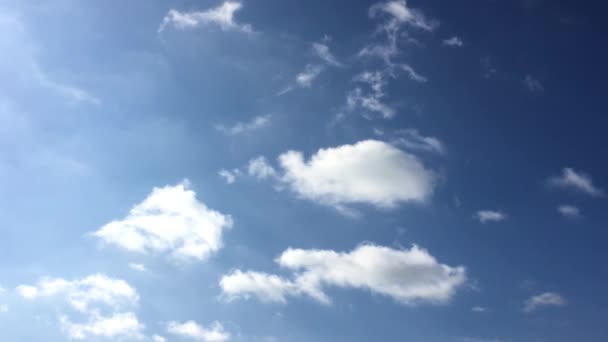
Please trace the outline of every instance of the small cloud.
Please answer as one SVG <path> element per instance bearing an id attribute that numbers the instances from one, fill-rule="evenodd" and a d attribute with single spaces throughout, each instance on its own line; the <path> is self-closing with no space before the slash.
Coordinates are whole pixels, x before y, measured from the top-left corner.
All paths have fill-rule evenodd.
<path id="1" fill-rule="evenodd" d="M 541 82 L 530 75 L 526 75 L 523 81 L 525 86 L 527 90 L 533 93 L 543 92 L 545 88 Z"/>
<path id="2" fill-rule="evenodd" d="M 144 264 L 136 263 L 129 263 L 128 266 L 132 269 L 141 272 L 146 272 L 147 270 Z"/>
<path id="3" fill-rule="evenodd" d="M 539 295 L 534 296 L 525 301 L 523 311 L 529 313 L 534 311 L 542 307 L 547 307 L 551 306 L 556 307 L 564 306 L 567 304 L 565 299 L 559 294 L 554 292 L 547 292 Z"/>
<path id="4" fill-rule="evenodd" d="M 224 133 L 228 135 L 237 135 L 255 131 L 268 126 L 271 122 L 271 115 L 255 116 L 251 121 L 247 122 L 238 122 L 234 125 L 230 127 L 226 127 L 223 125 L 216 125 L 215 128 L 219 131 Z"/>
<path id="5" fill-rule="evenodd" d="M 464 44 L 461 38 L 460 38 L 456 36 L 443 40 L 442 44 L 445 46 L 452 47 L 462 47 Z"/>
<path id="6" fill-rule="evenodd" d="M 242 9 L 242 3 L 234 1 L 225 1 L 222 5 L 205 11 L 180 12 L 180 11 L 173 9 L 170 10 L 163 19 L 158 29 L 158 33 L 162 33 L 168 26 L 172 26 L 177 29 L 181 30 L 195 28 L 204 25 L 214 25 L 219 26 L 222 31 L 237 31 L 247 33 L 253 33 L 252 25 L 246 24 L 240 24 L 236 22 L 234 17 L 236 12 Z"/>
<path id="7" fill-rule="evenodd" d="M 313 43 L 313 50 L 317 56 L 327 63 L 327 64 L 340 67 L 342 65 L 337 59 L 331 52 L 328 45 L 323 43 L 322 43 L 317 42 Z"/>
<path id="8" fill-rule="evenodd" d="M 241 175 L 240 174 L 240 170 L 236 169 L 234 169 L 231 171 L 224 169 L 222 169 L 218 171 L 218 175 L 223 178 L 226 182 L 228 184 L 233 184 L 236 180 L 237 176 Z"/>
<path id="9" fill-rule="evenodd" d="M 249 161 L 248 168 L 248 174 L 255 177 L 259 179 L 263 179 L 272 178 L 277 176 L 276 170 L 268 163 L 265 157 L 260 156 Z"/>
<path id="10" fill-rule="evenodd" d="M 3 304 L 4 305 L 0 305 L 0 313 L 5 313 L 9 311 L 9 310 L 8 306 Z"/>
<path id="11" fill-rule="evenodd" d="M 579 172 L 571 168 L 564 168 L 562 171 L 562 175 L 560 176 L 553 177 L 548 180 L 548 184 L 551 186 L 564 189 L 570 189 L 578 191 L 594 197 L 600 197 L 604 195 L 604 191 L 594 185 L 590 176 L 582 172 Z"/>
<path id="12" fill-rule="evenodd" d="M 489 310 L 485 307 L 478 306 L 474 306 L 471 310 L 474 312 L 480 313 L 488 311 Z"/>
<path id="13" fill-rule="evenodd" d="M 422 83 L 426 83 L 428 81 L 426 77 L 419 74 L 409 65 L 405 64 L 401 65 L 402 70 L 406 73 L 411 80 Z"/>
<path id="14" fill-rule="evenodd" d="M 305 68 L 305 70 L 300 73 L 296 76 L 296 81 L 297 85 L 303 88 L 309 88 L 317 77 L 319 76 L 323 69 L 322 65 L 308 64 Z"/>
<path id="15" fill-rule="evenodd" d="M 191 320 L 183 323 L 175 322 L 169 322 L 167 326 L 167 332 L 174 335 L 184 338 L 188 338 L 196 341 L 205 342 L 222 342 L 229 341 L 232 335 L 226 331 L 221 323 L 216 321 L 212 323 L 209 327 L 204 327 Z"/>
<path id="16" fill-rule="evenodd" d="M 436 153 L 441 154 L 445 153 L 445 147 L 441 141 L 437 138 L 432 136 L 424 136 L 419 133 L 416 129 L 406 129 L 398 131 L 399 137 L 393 140 L 394 144 L 403 146 L 407 149 L 421 151 L 432 152 Z"/>
<path id="17" fill-rule="evenodd" d="M 408 7 L 405 0 L 394 0 L 385 2 L 377 3 L 371 6 L 369 12 L 370 17 L 374 18 L 383 15 L 389 15 L 389 24 L 394 25 L 400 25 L 404 24 L 427 31 L 433 31 L 439 26 L 439 22 L 436 20 L 429 19 L 419 10 Z"/>
<path id="18" fill-rule="evenodd" d="M 557 211 L 563 216 L 567 218 L 573 219 L 582 217 L 581 216 L 580 209 L 577 207 L 570 205 L 561 205 L 557 207 Z"/>
<path id="19" fill-rule="evenodd" d="M 488 210 L 482 210 L 477 212 L 474 216 L 474 217 L 482 223 L 493 222 L 499 222 L 507 219 L 507 215 L 500 211 Z"/>

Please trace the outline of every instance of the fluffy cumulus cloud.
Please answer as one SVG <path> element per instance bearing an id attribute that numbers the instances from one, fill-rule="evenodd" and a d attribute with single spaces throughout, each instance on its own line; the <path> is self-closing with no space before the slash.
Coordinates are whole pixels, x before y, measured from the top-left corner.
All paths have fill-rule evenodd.
<path id="1" fill-rule="evenodd" d="M 111 278 L 102 274 L 94 274 L 81 279 L 71 280 L 60 278 L 43 278 L 34 285 L 19 285 L 16 289 L 19 294 L 26 299 L 32 301 L 42 298 L 51 297 L 61 298 L 71 308 L 87 319 L 83 322 L 74 322 L 67 316 L 62 314 L 59 318 L 62 329 L 69 338 L 81 340 L 92 338 L 109 338 L 115 340 L 138 340 L 143 338 L 144 325 L 140 323 L 136 316 L 133 312 L 123 312 L 125 308 L 135 305 L 140 300 L 137 291 L 124 280 Z M 110 313 L 102 314 L 105 310 Z"/>
<path id="2" fill-rule="evenodd" d="M 569 189 L 584 193 L 588 195 L 596 197 L 603 196 L 604 192 L 603 190 L 595 186 L 590 176 L 582 172 L 569 168 L 564 168 L 560 176 L 553 177 L 548 180 L 548 184 L 554 187 L 565 189 Z"/>
<path id="3" fill-rule="evenodd" d="M 401 304 L 410 305 L 421 303 L 444 303 L 450 300 L 456 292 L 466 281 L 465 267 L 451 267 L 440 263 L 427 251 L 417 246 L 404 250 L 374 245 L 362 245 L 349 252 L 338 252 L 331 250 L 323 250 L 287 249 L 275 260 L 280 266 L 293 272 L 291 279 L 269 274 L 236 270 L 222 277 L 220 284 L 224 298 L 232 299 L 255 297 L 265 302 L 285 302 L 287 297 L 306 295 L 322 303 L 330 303 L 331 299 L 324 292 L 325 287 L 353 288 L 365 290 L 392 298 Z"/>
<path id="4" fill-rule="evenodd" d="M 507 219 L 507 215 L 504 213 L 500 211 L 488 210 L 480 210 L 473 216 L 482 223 L 495 222 L 499 222 L 504 220 Z"/>
<path id="5" fill-rule="evenodd" d="M 237 135 L 250 132 L 255 131 L 268 126 L 271 122 L 271 115 L 262 115 L 254 117 L 251 121 L 247 122 L 238 122 L 234 125 L 230 127 L 227 127 L 223 125 L 216 125 L 215 128 L 219 131 L 224 133 L 228 135 Z"/>
<path id="6" fill-rule="evenodd" d="M 563 216 L 567 218 L 571 218 L 572 219 L 581 217 L 580 209 L 577 207 L 570 205 L 560 205 L 557 207 L 557 211 Z"/>
<path id="7" fill-rule="evenodd" d="M 382 141 L 372 140 L 365 140 L 352 145 L 344 145 L 332 148 L 321 149 L 308 160 L 305 160 L 303 153 L 298 151 L 289 151 L 280 155 L 278 159 L 283 172 L 279 180 L 300 197 L 324 204 L 333 206 L 339 209 L 349 204 L 364 203 L 383 208 L 392 208 L 403 202 L 424 202 L 430 198 L 435 186 L 436 176 L 434 172 L 427 169 L 416 157 Z"/>
<path id="8" fill-rule="evenodd" d="M 524 312 L 532 312 L 542 307 L 548 307 L 552 306 L 555 307 L 564 306 L 567 304 L 565 299 L 558 293 L 552 292 L 546 292 L 538 295 L 533 296 L 525 301 L 524 306 Z"/>
<path id="9" fill-rule="evenodd" d="M 173 26 L 177 29 L 188 29 L 206 25 L 214 25 L 218 26 L 224 31 L 236 31 L 248 33 L 254 32 L 250 24 L 240 24 L 235 21 L 235 13 L 243 8 L 241 2 L 231 1 L 227 1 L 220 5 L 220 6 L 203 11 L 181 12 L 172 8 L 164 17 L 158 30 L 159 34 L 169 26 Z"/>
<path id="10" fill-rule="evenodd" d="M 214 322 L 208 327 L 204 327 L 193 321 L 188 321 L 183 323 L 177 322 L 170 322 L 167 326 L 167 332 L 174 335 L 202 342 L 222 342 L 230 340 L 231 336 L 224 328 L 220 322 Z"/>
<path id="11" fill-rule="evenodd" d="M 95 312 L 86 323 L 73 323 L 67 316 L 62 316 L 60 319 L 63 331 L 72 339 L 79 340 L 86 340 L 90 338 L 103 338 L 122 341 L 135 340 L 142 340 L 144 337 L 142 333 L 144 329 L 144 325 L 140 323 L 138 319 L 134 313 L 129 312 L 127 313 L 119 313 L 106 317 L 101 316 Z"/>
<path id="12" fill-rule="evenodd" d="M 203 203 L 197 200 L 195 192 L 189 188 L 188 183 L 184 181 L 178 185 L 159 188 L 154 188 L 145 200 L 133 207 L 124 219 L 110 222 L 91 234 L 106 243 L 118 246 L 127 250 L 140 253 L 168 253 L 174 260 L 193 261 L 202 261 L 222 247 L 222 235 L 225 230 L 231 228 L 233 223 L 231 217 L 210 209 Z"/>

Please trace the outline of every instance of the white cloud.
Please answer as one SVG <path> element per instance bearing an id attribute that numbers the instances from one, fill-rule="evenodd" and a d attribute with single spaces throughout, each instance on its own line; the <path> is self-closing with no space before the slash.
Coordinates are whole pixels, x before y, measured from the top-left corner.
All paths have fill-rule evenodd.
<path id="1" fill-rule="evenodd" d="M 202 342 L 220 342 L 229 341 L 231 337 L 230 333 L 226 332 L 222 324 L 218 322 L 213 322 L 207 329 L 193 321 L 188 321 L 183 323 L 175 322 L 170 322 L 167 327 L 167 331 L 172 334 L 182 337 L 191 339 Z"/>
<path id="2" fill-rule="evenodd" d="M 485 312 L 489 309 L 485 308 L 487 307 L 475 306 L 471 309 L 474 312 L 479 312 L 477 313 Z"/>
<path id="3" fill-rule="evenodd" d="M 481 223 L 494 222 L 499 222 L 504 220 L 507 219 L 507 215 L 502 212 L 498 211 L 488 210 L 480 210 L 475 214 L 475 218 L 478 219 Z"/>
<path id="4" fill-rule="evenodd" d="M 231 170 L 233 171 L 222 169 L 218 171 L 218 175 L 223 178 L 226 182 L 228 184 L 233 184 L 236 180 L 237 176 L 241 175 L 240 174 L 240 170 L 236 169 Z"/>
<path id="5" fill-rule="evenodd" d="M 92 305 L 103 304 L 115 308 L 119 307 L 125 304 L 134 304 L 138 302 L 139 296 L 136 290 L 123 280 L 110 278 L 102 274 L 95 274 L 84 278 L 71 281 L 66 280 L 62 278 L 43 278 L 35 285 L 19 285 L 16 289 L 21 296 L 29 300 L 33 300 L 42 297 L 63 296 L 69 305 L 74 309 L 81 312 L 89 312 Z"/>
<path id="6" fill-rule="evenodd" d="M 99 337 L 122 341 L 127 340 L 143 340 L 143 335 L 144 325 L 140 323 L 135 314 L 131 312 L 119 313 L 106 317 L 95 313 L 91 315 L 86 323 L 72 323 L 69 318 L 65 316 L 59 317 L 63 331 L 72 339 L 81 340 L 87 340 L 94 337 Z"/>
<path id="7" fill-rule="evenodd" d="M 7 305 L 3 304 L 1 305 L 0 306 L 0 313 L 5 313 L 9 311 L 9 309 Z"/>
<path id="8" fill-rule="evenodd" d="M 226 134 L 231 135 L 236 135 L 245 133 L 255 131 L 268 126 L 271 122 L 271 115 L 255 116 L 251 121 L 247 122 L 237 122 L 234 126 L 230 127 L 226 127 L 222 125 L 216 125 L 215 128 L 220 131 Z"/>
<path id="9" fill-rule="evenodd" d="M 565 299 L 559 294 L 554 292 L 547 292 L 539 295 L 534 296 L 525 301 L 524 306 L 524 312 L 532 312 L 542 307 L 551 306 L 564 306 L 567 304 Z"/>
<path id="10" fill-rule="evenodd" d="M 248 33 L 254 32 L 250 24 L 240 24 L 236 22 L 234 17 L 236 12 L 242 9 L 242 3 L 234 1 L 225 1 L 222 5 L 205 11 L 181 12 L 172 8 L 164 18 L 158 30 L 159 33 L 163 32 L 167 26 L 171 25 L 177 29 L 189 29 L 205 25 L 217 25 L 224 31 L 238 31 Z"/>
<path id="11" fill-rule="evenodd" d="M 536 79 L 530 75 L 526 75 L 524 79 L 524 84 L 529 91 L 532 92 L 541 92 L 545 89 L 544 88 L 543 84 L 537 79 Z"/>
<path id="12" fill-rule="evenodd" d="M 403 202 L 424 202 L 431 197 L 436 183 L 436 174 L 429 170 L 414 156 L 382 141 L 372 140 L 365 140 L 352 145 L 344 145 L 333 148 L 320 149 L 307 162 L 300 151 L 289 151 L 280 155 L 278 159 L 284 172 L 279 179 L 300 197 L 341 209 L 347 204 L 365 203 L 384 208 L 394 207 Z"/>
<path id="13" fill-rule="evenodd" d="M 464 44 L 461 38 L 455 36 L 444 40 L 442 43 L 443 45 L 451 47 L 462 47 Z"/>
<path id="14" fill-rule="evenodd" d="M 331 52 L 328 45 L 327 45 L 323 43 L 315 42 L 312 46 L 314 51 L 316 55 L 328 64 L 330 65 L 337 66 L 343 66 Z"/>
<path id="15" fill-rule="evenodd" d="M 305 68 L 305 70 L 300 73 L 296 76 L 296 82 L 300 87 L 305 88 L 309 88 L 317 77 L 319 76 L 323 69 L 322 65 L 308 64 Z"/>
<path id="16" fill-rule="evenodd" d="M 58 297 L 64 300 L 72 309 L 85 316 L 86 321 L 81 323 L 74 323 L 67 315 L 60 315 L 59 319 L 63 331 L 72 339 L 84 340 L 93 337 L 102 337 L 120 341 L 125 340 L 138 340 L 143 338 L 142 332 L 144 328 L 133 312 L 114 312 L 107 316 L 100 313 L 101 309 L 114 311 L 121 310 L 126 306 L 132 306 L 138 303 L 139 296 L 136 290 L 123 280 L 111 278 L 101 274 L 95 274 L 83 278 L 69 281 L 61 278 L 43 278 L 34 285 L 21 285 L 16 288 L 17 292 L 25 298 L 32 301 L 40 298 L 53 297 Z"/>
<path id="17" fill-rule="evenodd" d="M 563 168 L 561 176 L 555 177 L 549 179 L 548 184 L 555 187 L 566 189 L 571 189 L 576 190 L 595 197 L 603 196 L 604 193 L 603 190 L 594 186 L 592 180 L 590 176 L 582 172 L 578 172 L 571 168 Z"/>
<path id="18" fill-rule="evenodd" d="M 574 206 L 570 205 L 561 205 L 557 207 L 557 211 L 563 216 L 567 218 L 577 218 L 581 217 L 580 209 Z"/>
<path id="19" fill-rule="evenodd" d="M 266 302 L 285 302 L 287 296 L 307 295 L 322 303 L 330 304 L 331 300 L 324 291 L 324 287 L 352 288 L 365 290 L 390 297 L 403 305 L 413 305 L 421 303 L 444 303 L 450 300 L 458 288 L 466 282 L 465 267 L 451 267 L 440 263 L 424 249 L 414 245 L 411 249 L 395 249 L 373 245 L 362 245 L 349 252 L 338 252 L 331 250 L 321 250 L 287 249 L 275 260 L 279 265 L 293 272 L 291 280 L 264 273 L 235 271 L 222 277 L 220 284 L 224 298 L 232 299 L 254 297 Z"/>
<path id="20" fill-rule="evenodd" d="M 370 7 L 369 13 L 372 18 L 377 17 L 383 13 L 390 15 L 392 21 L 394 21 L 400 24 L 406 24 L 416 28 L 422 29 L 428 31 L 433 31 L 440 24 L 435 20 L 428 20 L 423 13 L 418 10 L 408 7 L 406 0 L 394 0 L 375 4 Z"/>
<path id="21" fill-rule="evenodd" d="M 405 64 L 400 65 L 402 69 L 407 75 L 411 80 L 422 83 L 426 83 L 427 82 L 427 78 L 419 74 L 409 65 Z"/>
<path id="22" fill-rule="evenodd" d="M 155 342 L 166 342 L 166 339 L 164 337 L 157 335 L 153 335 L 152 337 L 152 341 Z"/>
<path id="23" fill-rule="evenodd" d="M 259 179 L 263 179 L 272 178 L 276 177 L 276 170 L 272 166 L 268 164 L 267 160 L 262 156 L 253 159 L 249 161 L 248 168 L 248 174 L 255 177 Z"/>
<path id="24" fill-rule="evenodd" d="M 92 234 L 106 243 L 115 245 L 129 251 L 141 253 L 169 253 L 170 257 L 177 260 L 190 261 L 202 261 L 221 248 L 223 231 L 232 227 L 233 222 L 231 217 L 210 209 L 203 203 L 196 199 L 196 193 L 188 187 L 187 181 L 177 185 L 154 188 L 151 194 L 142 202 L 133 207 L 124 219 L 108 223 Z"/>
<path id="25" fill-rule="evenodd" d="M 413 129 L 406 129 L 398 131 L 399 136 L 393 142 L 394 144 L 403 146 L 408 149 L 422 151 L 432 152 L 436 153 L 441 154 L 445 153 L 445 148 L 442 142 L 438 138 L 431 136 L 424 136 L 420 134 L 417 130 Z"/>
<path id="26" fill-rule="evenodd" d="M 129 268 L 130 268 L 137 271 L 142 272 L 146 272 L 147 270 L 147 269 L 144 264 L 138 263 L 129 263 Z"/>
<path id="27" fill-rule="evenodd" d="M 354 110 L 359 106 L 368 111 L 373 112 L 380 113 L 384 119 L 389 119 L 395 116 L 395 110 L 386 104 L 381 101 L 381 97 L 374 93 L 370 94 L 364 94 L 360 88 L 357 88 L 348 93 L 347 98 L 347 106 L 350 111 Z"/>

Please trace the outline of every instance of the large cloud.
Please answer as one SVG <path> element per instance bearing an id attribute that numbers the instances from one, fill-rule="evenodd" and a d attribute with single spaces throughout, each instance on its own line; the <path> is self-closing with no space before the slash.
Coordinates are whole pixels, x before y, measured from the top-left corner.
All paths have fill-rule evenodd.
<path id="1" fill-rule="evenodd" d="M 241 298 L 255 297 L 265 302 L 285 302 L 288 296 L 307 295 L 322 303 L 330 303 L 331 299 L 324 292 L 324 287 L 356 288 L 387 296 L 403 304 L 410 305 L 424 302 L 437 303 L 444 303 L 450 300 L 458 288 L 466 282 L 465 267 L 451 267 L 440 263 L 427 251 L 417 246 L 404 250 L 372 245 L 362 245 L 349 252 L 338 252 L 331 250 L 321 250 L 287 249 L 275 260 L 279 265 L 293 272 L 293 276 L 289 278 L 258 272 L 236 270 L 222 277 L 220 285 L 224 297 L 230 300 Z"/>
<path id="2" fill-rule="evenodd" d="M 160 188 L 154 188 L 151 194 L 141 203 L 132 208 L 126 218 L 106 224 L 92 235 L 107 243 L 115 245 L 130 251 L 142 253 L 150 252 L 169 253 L 173 259 L 192 261 L 202 261 L 222 247 L 222 234 L 225 229 L 230 229 L 233 223 L 231 217 L 210 209 L 204 203 L 197 201 L 195 192 L 189 189 L 186 181 L 174 186 L 167 186 Z"/>
<path id="3" fill-rule="evenodd" d="M 416 157 L 382 141 L 367 140 L 351 145 L 344 145 L 333 148 L 321 149 L 306 162 L 302 153 L 297 151 L 289 151 L 279 156 L 279 162 L 284 171 L 279 180 L 287 185 L 291 190 L 303 198 L 340 208 L 352 203 L 368 203 L 377 207 L 388 208 L 394 207 L 401 202 L 424 202 L 432 195 L 436 178 L 434 172 L 427 169 Z"/>

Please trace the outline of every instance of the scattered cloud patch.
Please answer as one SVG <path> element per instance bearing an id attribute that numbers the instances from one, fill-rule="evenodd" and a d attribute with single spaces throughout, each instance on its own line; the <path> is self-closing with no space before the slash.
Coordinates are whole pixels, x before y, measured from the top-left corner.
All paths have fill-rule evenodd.
<path id="1" fill-rule="evenodd" d="M 308 64 L 305 68 L 305 70 L 300 73 L 296 76 L 296 81 L 297 85 L 303 88 L 310 88 L 315 79 L 319 76 L 323 69 L 321 65 L 312 64 Z"/>
<path id="2" fill-rule="evenodd" d="M 523 310 L 528 313 L 536 310 L 543 307 L 557 307 L 564 306 L 567 304 L 565 299 L 559 294 L 554 292 L 546 292 L 541 294 L 534 296 L 525 301 Z"/>
<path id="3" fill-rule="evenodd" d="M 225 1 L 222 5 L 203 11 L 181 12 L 172 8 L 163 19 L 158 29 L 158 33 L 162 33 L 169 25 L 179 30 L 190 29 L 206 25 L 215 25 L 224 31 L 235 31 L 247 33 L 252 33 L 253 29 L 251 25 L 247 24 L 240 24 L 235 21 L 235 13 L 243 8 L 241 2 L 231 1 Z"/>
<path id="4" fill-rule="evenodd" d="M 419 74 L 409 65 L 405 64 L 401 64 L 400 66 L 401 68 L 411 80 L 421 83 L 425 83 L 428 81 L 427 78 Z"/>
<path id="5" fill-rule="evenodd" d="M 541 92 L 545 89 L 543 85 L 539 80 L 535 78 L 530 75 L 526 75 L 523 82 L 527 90 L 534 93 Z"/>
<path id="6" fill-rule="evenodd" d="M 250 176 L 253 176 L 259 179 L 276 178 L 277 174 L 276 170 L 268 163 L 265 157 L 259 156 L 249 161 L 247 171 Z"/>
<path id="7" fill-rule="evenodd" d="M 183 323 L 175 322 L 169 322 L 167 326 L 167 332 L 174 335 L 184 338 L 188 338 L 195 341 L 206 342 L 222 342 L 230 340 L 231 336 L 224 328 L 220 322 L 214 322 L 207 328 L 200 325 L 194 321 L 191 320 Z"/>
<path id="8" fill-rule="evenodd" d="M 489 310 L 485 307 L 478 306 L 474 306 L 471 310 L 474 312 L 480 313 L 488 311 Z"/>
<path id="9" fill-rule="evenodd" d="M 119 311 L 127 307 L 138 304 L 139 296 L 136 290 L 124 280 L 111 278 L 102 274 L 95 274 L 83 278 L 70 281 L 62 278 L 43 278 L 34 285 L 19 285 L 16 289 L 19 294 L 26 299 L 32 301 L 43 298 L 56 297 L 62 298 L 72 309 L 86 317 L 86 322 L 75 323 L 67 316 L 62 314 L 59 318 L 62 329 L 69 338 L 81 340 L 97 337 L 111 338 L 115 340 L 138 340 L 143 338 L 142 332 L 145 327 L 138 320 L 134 313 Z M 101 309 L 113 311 L 108 316 L 101 313 Z"/>
<path id="10" fill-rule="evenodd" d="M 398 24 L 406 24 L 412 27 L 428 31 L 432 31 L 438 27 L 439 23 L 435 20 L 428 19 L 421 11 L 408 7 L 406 0 L 395 0 L 393 1 L 388 1 L 374 4 L 370 8 L 369 13 L 370 17 L 375 18 L 383 15 L 387 15 L 390 17 L 389 21 Z"/>
<path id="11" fill-rule="evenodd" d="M 452 47 L 462 47 L 464 44 L 463 40 L 460 38 L 456 36 L 443 40 L 442 44 L 445 46 Z"/>
<path id="12" fill-rule="evenodd" d="M 590 176 L 582 172 L 579 172 L 571 168 L 564 168 L 560 176 L 553 177 L 548 180 L 548 184 L 551 186 L 564 189 L 569 189 L 578 191 L 594 197 L 599 197 L 604 195 L 604 191 L 594 185 Z"/>
<path id="13" fill-rule="evenodd" d="M 326 63 L 333 66 L 337 66 L 339 67 L 343 66 L 332 53 L 328 45 L 324 43 L 320 42 L 315 42 L 312 46 L 314 53 L 321 59 Z"/>
<path id="14" fill-rule="evenodd" d="M 573 219 L 582 217 L 581 216 L 580 209 L 577 207 L 570 205 L 560 205 L 557 207 L 557 211 L 563 216 L 567 218 Z"/>
<path id="15" fill-rule="evenodd" d="M 271 115 L 255 116 L 251 121 L 247 122 L 237 122 L 234 126 L 228 127 L 223 126 L 225 125 L 216 125 L 215 128 L 219 131 L 224 133 L 228 135 L 237 135 L 250 132 L 255 131 L 268 126 L 271 122 Z"/>
<path id="16" fill-rule="evenodd" d="M 294 272 L 290 279 L 264 273 L 236 271 L 222 277 L 220 284 L 223 296 L 231 300 L 242 298 L 255 297 L 265 302 L 285 303 L 288 296 L 308 296 L 326 305 L 332 301 L 324 291 L 324 287 L 356 288 L 387 296 L 404 305 L 413 305 L 421 303 L 447 303 L 466 280 L 465 267 L 451 267 L 440 263 L 426 250 L 415 245 L 409 249 L 397 249 L 373 245 L 362 245 L 349 252 L 338 252 L 331 250 L 323 250 L 287 249 L 275 260 L 280 266 Z"/>
<path id="17" fill-rule="evenodd" d="M 234 169 L 231 171 L 224 169 L 222 169 L 218 171 L 218 175 L 223 178 L 226 182 L 228 184 L 233 184 L 236 180 L 237 176 L 241 175 L 240 174 L 240 170 L 236 169 Z"/>
<path id="18" fill-rule="evenodd" d="M 480 221 L 482 223 L 495 222 L 499 222 L 507 219 L 507 215 L 500 211 L 488 210 L 480 210 L 474 215 L 476 219 Z"/>
<path id="19" fill-rule="evenodd" d="M 124 219 L 110 222 L 91 234 L 106 243 L 137 253 L 168 253 L 172 259 L 183 261 L 203 261 L 213 253 L 222 248 L 222 237 L 224 230 L 231 228 L 233 224 L 232 217 L 210 209 L 203 203 L 197 200 L 195 192 L 189 188 L 189 184 L 185 181 L 174 186 L 167 186 L 160 188 L 154 188 L 145 200 L 133 207 Z"/>

